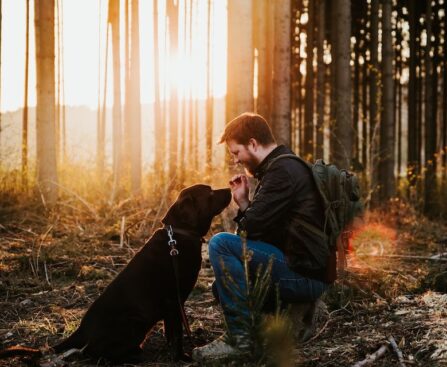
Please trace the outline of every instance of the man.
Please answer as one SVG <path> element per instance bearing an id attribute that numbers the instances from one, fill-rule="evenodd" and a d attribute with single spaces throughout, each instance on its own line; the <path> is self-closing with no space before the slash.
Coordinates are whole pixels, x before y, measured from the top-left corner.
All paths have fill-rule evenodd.
<path id="1" fill-rule="evenodd" d="M 273 161 L 275 157 L 293 152 L 283 145 L 278 145 L 266 120 L 258 114 L 244 113 L 227 124 L 220 143 L 225 143 L 235 163 L 244 166 L 247 175 L 255 177 L 258 181 L 253 197 L 249 200 L 249 188 L 247 176 L 241 174 L 233 176 L 230 182 L 233 199 L 239 208 L 236 219 L 239 234 L 244 230 L 247 235 L 247 248 L 250 252 L 251 258 L 249 263 L 250 273 L 254 273 L 260 264 L 267 265 L 269 260 L 273 255 L 273 264 L 271 272 L 271 282 L 279 285 L 280 299 L 287 303 L 305 302 L 317 300 L 328 286 L 328 264 L 331 257 L 325 241 L 304 228 L 301 230 L 291 223 L 297 220 L 304 221 L 321 230 L 324 228 L 324 210 L 310 170 L 304 163 L 292 158 L 283 157 Z M 219 233 L 209 240 L 209 258 L 215 274 L 215 285 L 229 331 L 238 344 L 238 349 L 243 349 L 246 337 L 237 325 L 236 319 L 241 315 L 248 314 L 248 310 L 239 309 L 241 302 L 237 302 L 238 312 L 235 312 L 235 296 L 243 301 L 245 293 L 244 270 L 242 260 L 242 242 L 239 235 L 227 233 Z M 193 359 L 200 360 L 226 357 L 238 351 L 220 338 L 207 345 L 193 350 Z M 242 292 L 231 292 L 225 285 L 224 269 L 230 274 Z"/>

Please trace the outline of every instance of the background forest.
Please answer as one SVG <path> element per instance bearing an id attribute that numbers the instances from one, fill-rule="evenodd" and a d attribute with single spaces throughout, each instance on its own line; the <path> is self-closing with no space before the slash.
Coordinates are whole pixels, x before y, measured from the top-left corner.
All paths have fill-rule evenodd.
<path id="1" fill-rule="evenodd" d="M 199 181 L 218 187 L 226 186 L 231 173 L 237 170 L 218 141 L 225 124 L 242 112 L 255 111 L 269 120 L 277 140 L 311 162 L 319 158 L 355 172 L 360 178 L 366 211 L 363 225 L 354 234 L 347 272 L 324 301 L 327 306 L 318 334 L 312 342 L 295 350 L 295 363 L 312 366 L 349 365 L 373 352 L 394 336 L 407 364 L 429 366 L 447 362 L 447 341 L 445 337 L 447 301 L 446 237 L 447 199 L 447 93 L 446 0 L 0 0 L 0 339 L 4 345 L 26 342 L 34 346 L 52 342 L 72 331 L 87 307 L 154 231 L 167 208 L 182 188 Z M 186 310 L 192 319 L 193 336 L 187 348 L 208 342 L 223 331 L 222 316 L 209 290 L 213 275 L 204 246 L 202 273 Z M 166 363 L 167 359 L 160 326 L 147 350 L 152 363 Z M 232 207 L 217 218 L 211 231 L 233 230 Z M 391 352 L 377 365 L 390 366 L 399 362 Z"/>

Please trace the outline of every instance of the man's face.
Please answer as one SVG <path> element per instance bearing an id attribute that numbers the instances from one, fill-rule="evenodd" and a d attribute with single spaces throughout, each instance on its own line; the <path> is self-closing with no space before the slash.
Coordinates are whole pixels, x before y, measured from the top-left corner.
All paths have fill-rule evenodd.
<path id="1" fill-rule="evenodd" d="M 233 140 L 230 140 L 226 142 L 229 151 L 233 159 L 234 164 L 240 164 L 244 166 L 245 170 L 248 175 L 253 176 L 259 161 L 256 155 L 256 143 L 251 142 L 246 145 L 240 144 Z"/>

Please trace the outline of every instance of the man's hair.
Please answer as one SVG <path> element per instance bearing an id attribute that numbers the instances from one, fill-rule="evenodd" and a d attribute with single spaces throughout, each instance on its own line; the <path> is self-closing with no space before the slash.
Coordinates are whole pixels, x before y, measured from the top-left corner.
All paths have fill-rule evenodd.
<path id="1" fill-rule="evenodd" d="M 270 127 L 266 120 L 260 115 L 253 113 L 244 113 L 231 120 L 225 127 L 225 129 L 220 139 L 220 143 L 229 142 L 227 141 L 233 140 L 238 144 L 247 145 L 251 138 L 255 139 L 260 145 L 265 146 L 276 143 L 274 136 Z"/>

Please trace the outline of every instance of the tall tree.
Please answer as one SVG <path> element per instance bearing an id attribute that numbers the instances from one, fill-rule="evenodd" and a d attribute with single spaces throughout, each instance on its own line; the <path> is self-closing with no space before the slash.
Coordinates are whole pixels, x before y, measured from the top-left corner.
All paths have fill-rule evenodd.
<path id="1" fill-rule="evenodd" d="M 55 39 L 54 28 L 55 4 L 54 0 L 35 0 L 34 6 L 35 20 L 36 70 L 37 99 L 36 112 L 36 140 L 37 162 L 37 181 L 42 196 L 48 205 L 54 205 L 58 197 L 57 176 L 55 121 Z"/>
<path id="2" fill-rule="evenodd" d="M 326 29 L 325 25 L 326 9 L 326 0 L 319 0 L 317 4 L 317 66 L 316 107 L 317 116 L 316 133 L 316 158 L 323 158 L 324 150 L 324 120 L 325 110 L 324 112 L 325 104 L 325 69 L 326 69 L 324 61 L 324 45 Z"/>
<path id="3" fill-rule="evenodd" d="M 178 133 L 179 135 L 178 126 L 178 94 L 176 86 L 171 83 L 169 86 L 170 90 L 169 107 L 169 139 L 170 143 L 169 154 L 169 177 L 170 181 L 174 186 L 177 182 L 178 156 Z M 169 29 L 169 44 L 170 48 L 169 55 L 172 59 L 177 59 L 178 51 L 178 21 L 179 9 L 178 2 L 175 0 L 167 0 L 167 9 Z"/>
<path id="4" fill-rule="evenodd" d="M 291 145 L 291 107 L 290 84 L 291 46 L 290 38 L 291 30 L 291 0 L 278 0 L 274 2 L 274 29 L 273 70 L 273 88 L 272 99 L 273 103 L 272 120 L 272 128 L 277 141 L 281 144 Z"/>
<path id="5" fill-rule="evenodd" d="M 120 36 L 120 15 L 119 0 L 109 0 L 109 9 L 108 20 L 111 25 L 112 35 L 113 70 L 113 97 L 114 95 L 113 104 L 113 165 L 114 185 L 115 190 L 120 184 L 120 181 L 122 165 L 122 127 L 121 104 L 121 89 Z M 114 189 L 112 199 L 115 193 Z"/>
<path id="6" fill-rule="evenodd" d="M 351 4 L 350 0 L 335 0 L 334 16 L 337 21 L 337 41 L 335 45 L 335 52 L 334 56 L 335 66 L 335 92 L 334 100 L 335 104 L 335 120 L 332 127 L 331 140 L 331 150 L 333 162 L 342 168 L 350 168 L 352 157 L 352 137 L 353 133 L 351 117 L 351 83 L 350 60 L 351 11 Z"/>
<path id="7" fill-rule="evenodd" d="M 257 91 L 256 112 L 263 116 L 267 121 L 271 121 L 271 101 L 272 79 L 272 53 L 273 19 L 271 16 L 272 12 L 273 2 L 266 0 L 260 0 L 255 2 L 254 3 L 254 17 L 255 19 L 253 24 L 254 28 L 254 46 L 257 51 Z"/>
<path id="8" fill-rule="evenodd" d="M 253 57 L 253 25 L 252 12 L 253 6 L 252 1 L 228 0 L 228 42 L 227 65 L 227 86 L 226 109 L 226 120 L 230 121 L 238 115 L 244 112 L 253 111 L 254 106 L 253 93 L 253 68 L 254 64 Z"/>
<path id="9" fill-rule="evenodd" d="M 159 4 L 158 0 L 154 0 L 153 3 L 154 22 L 153 20 L 153 31 L 154 63 L 154 81 L 153 79 L 154 87 L 154 135 L 155 151 L 154 170 L 159 178 L 162 187 L 164 184 L 165 168 L 166 154 L 166 132 L 165 123 L 160 94 L 160 70 L 159 63 L 160 57 L 159 34 Z"/>
<path id="10" fill-rule="evenodd" d="M 102 107 L 101 108 L 100 77 L 101 63 L 99 59 L 98 73 L 99 77 L 98 84 L 98 103 L 97 126 L 97 146 L 96 163 L 97 175 L 100 181 L 102 181 L 104 177 L 105 163 L 105 136 L 106 114 L 107 109 L 106 105 L 107 97 L 108 65 L 109 43 L 110 24 L 107 21 L 106 28 L 106 34 L 104 70 L 104 83 Z M 98 49 L 101 49 L 101 32 L 97 32 L 99 33 L 99 40 Z M 99 14 L 99 19 L 101 19 L 101 11 Z M 100 20 L 99 23 L 99 28 L 101 25 Z"/>
<path id="11" fill-rule="evenodd" d="M 394 91 L 393 66 L 392 23 L 391 25 L 392 9 L 392 0 L 383 0 L 382 17 L 382 33 L 383 37 L 382 60 L 382 79 L 383 91 L 382 93 L 383 105 L 380 140 L 380 166 L 381 198 L 388 199 L 394 196 L 396 187 L 395 182 L 395 175 L 394 171 L 395 167 L 395 135 L 394 112 Z"/>
<path id="12" fill-rule="evenodd" d="M 24 98 L 24 102 L 22 120 L 22 165 L 21 169 L 22 177 L 22 184 L 25 190 L 28 185 L 28 109 L 29 73 L 29 0 L 26 0 L 26 21 L 25 56 L 25 65 Z"/>
<path id="13" fill-rule="evenodd" d="M 369 126 L 370 134 L 369 138 L 370 166 L 370 189 L 373 193 L 372 200 L 377 202 L 378 196 L 378 192 L 377 188 L 378 184 L 378 172 L 379 150 L 379 138 L 380 134 L 379 125 L 380 120 L 379 103 L 379 86 L 380 82 L 379 73 L 379 69 L 380 69 L 378 56 L 379 42 L 379 0 L 371 0 L 370 10 L 371 8 L 370 49 L 369 89 L 370 93 L 369 104 L 369 110 L 370 122 Z"/>
<path id="14" fill-rule="evenodd" d="M 314 156 L 314 118 L 313 120 L 314 112 L 314 69 L 313 65 L 314 53 L 314 30 L 315 26 L 314 21 L 315 5 L 315 1 L 308 1 L 308 19 L 306 31 L 306 69 L 305 92 L 305 110 L 304 133 L 303 150 L 305 159 L 312 160 Z"/>
<path id="15" fill-rule="evenodd" d="M 131 176 L 131 189 L 134 194 L 138 194 L 141 189 L 141 167 L 142 163 L 141 152 L 141 131 L 140 74 L 140 65 L 139 10 L 139 0 L 132 0 L 131 5 L 131 26 L 130 35 L 131 39 L 129 83 L 130 90 L 129 113 L 130 121 L 129 125 L 130 135 L 130 154 Z"/>
<path id="16" fill-rule="evenodd" d="M 2 89 L 2 0 L 0 0 L 0 160 L 1 158 L 1 145 L 2 127 L 2 115 L 1 111 Z"/>
<path id="17" fill-rule="evenodd" d="M 436 169 L 437 166 L 436 147 L 437 138 L 436 133 L 437 126 L 436 121 L 436 102 L 437 98 L 433 90 L 433 85 L 435 81 L 434 74 L 432 59 L 433 55 L 437 51 L 432 49 L 432 5 L 431 1 L 427 1 L 425 15 L 426 36 L 425 65 L 425 106 L 424 110 L 425 114 L 425 181 L 424 195 L 425 193 L 424 208 L 424 212 L 428 215 L 434 215 L 436 211 L 436 205 L 437 201 L 436 194 L 437 190 Z"/>
<path id="18" fill-rule="evenodd" d="M 207 82 L 206 118 L 206 162 L 207 172 L 212 172 L 212 147 L 213 125 L 214 100 L 213 95 L 213 91 L 212 84 L 213 86 L 212 71 L 212 46 L 211 42 L 212 36 L 212 4 L 211 0 L 208 0 L 207 13 L 207 77 L 206 84 Z"/>
<path id="19" fill-rule="evenodd" d="M 409 0 L 409 30 L 410 36 L 409 47 L 410 51 L 409 60 L 409 71 L 408 94 L 408 151 L 407 174 L 410 186 L 414 186 L 416 182 L 416 178 L 418 169 L 418 162 L 417 139 L 416 135 L 417 123 L 416 82 L 416 70 L 417 66 L 416 53 L 417 24 L 418 18 L 416 12 L 416 0 Z"/>

